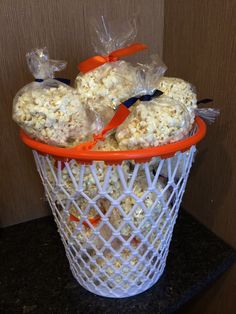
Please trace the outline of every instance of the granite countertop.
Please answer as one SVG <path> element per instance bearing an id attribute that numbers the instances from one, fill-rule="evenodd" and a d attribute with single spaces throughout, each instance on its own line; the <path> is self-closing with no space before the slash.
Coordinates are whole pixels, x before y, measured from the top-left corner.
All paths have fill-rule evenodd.
<path id="1" fill-rule="evenodd" d="M 236 252 L 185 212 L 181 211 L 176 224 L 165 271 L 158 283 L 146 292 L 133 297 L 122 299 L 112 299 L 96 296 L 79 286 L 72 276 L 56 226 L 51 216 L 0 230 L 0 250 L 1 254 L 0 261 L 0 313 L 14 314 L 21 313 L 37 313 L 42 314 L 53 313 L 57 314 L 76 313 L 104 313 L 130 313 L 135 314 L 150 313 L 172 313 L 200 292 L 211 283 L 231 265 L 236 261 Z"/>

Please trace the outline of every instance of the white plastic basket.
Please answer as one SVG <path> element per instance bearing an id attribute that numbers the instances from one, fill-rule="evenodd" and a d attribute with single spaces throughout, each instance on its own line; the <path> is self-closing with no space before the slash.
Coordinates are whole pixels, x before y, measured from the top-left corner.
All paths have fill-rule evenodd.
<path id="1" fill-rule="evenodd" d="M 176 150 L 176 144 L 168 144 L 161 154 L 152 149 L 152 155 L 147 148 L 146 155 L 132 152 L 132 160 L 122 157 L 122 152 L 109 152 L 106 156 L 113 156 L 116 162 L 104 157 L 104 152 L 97 154 L 97 162 L 93 152 L 78 153 L 78 157 L 74 158 L 65 148 L 66 154 L 62 154 L 62 149 L 56 150 L 52 155 L 48 145 L 38 143 L 32 140 L 23 133 L 22 138 L 27 145 L 34 149 L 33 153 L 42 182 L 63 242 L 73 275 L 84 288 L 98 295 L 118 298 L 131 296 L 143 292 L 156 283 L 164 271 L 173 230 L 196 148 L 194 144 L 203 137 L 206 131 L 204 122 L 200 118 L 194 129 L 194 134 L 187 139 L 180 141 L 178 146 L 183 152 Z M 147 156 L 147 151 L 149 158 L 144 160 Z M 171 153 L 172 157 L 166 155 Z"/>

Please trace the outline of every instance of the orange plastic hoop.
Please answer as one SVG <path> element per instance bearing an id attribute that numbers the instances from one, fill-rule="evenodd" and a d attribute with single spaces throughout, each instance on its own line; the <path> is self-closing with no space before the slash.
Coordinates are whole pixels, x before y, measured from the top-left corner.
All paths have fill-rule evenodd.
<path id="1" fill-rule="evenodd" d="M 176 152 L 181 151 L 185 151 L 202 140 L 206 133 L 206 124 L 200 117 L 196 117 L 195 122 L 197 129 L 195 133 L 187 138 L 179 141 L 161 146 L 147 148 L 143 149 L 123 151 L 98 151 L 80 150 L 75 147 L 71 148 L 63 148 L 52 146 L 45 144 L 39 142 L 30 138 L 22 129 L 20 132 L 20 136 L 23 142 L 28 146 L 34 150 L 38 151 L 39 153 L 52 155 L 60 158 L 63 160 L 64 158 L 75 159 L 82 163 L 90 163 L 93 161 L 104 161 L 108 164 L 118 164 L 125 160 L 134 160 L 140 162 L 145 162 L 156 156 L 160 156 L 162 158 L 167 158 L 173 156 Z"/>

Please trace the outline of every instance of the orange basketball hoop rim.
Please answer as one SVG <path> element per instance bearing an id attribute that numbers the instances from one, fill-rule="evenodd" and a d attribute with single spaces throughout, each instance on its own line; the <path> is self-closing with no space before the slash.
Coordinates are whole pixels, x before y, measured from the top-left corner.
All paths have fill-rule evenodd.
<path id="1" fill-rule="evenodd" d="M 133 150 L 119 151 L 101 151 L 81 150 L 76 147 L 70 148 L 64 148 L 48 145 L 37 141 L 32 139 L 22 130 L 20 132 L 20 136 L 22 140 L 26 145 L 32 149 L 37 151 L 42 154 L 46 154 L 51 155 L 57 157 L 57 160 L 74 159 L 82 163 L 91 163 L 94 161 L 103 161 L 108 164 L 121 164 L 125 160 L 134 160 L 138 162 L 147 162 L 153 157 L 159 156 L 163 159 L 171 157 L 177 152 L 183 152 L 187 150 L 192 146 L 195 145 L 203 139 L 206 133 L 206 124 L 198 115 L 195 119 L 196 132 L 188 137 L 182 140 L 168 144 L 160 146 Z"/>

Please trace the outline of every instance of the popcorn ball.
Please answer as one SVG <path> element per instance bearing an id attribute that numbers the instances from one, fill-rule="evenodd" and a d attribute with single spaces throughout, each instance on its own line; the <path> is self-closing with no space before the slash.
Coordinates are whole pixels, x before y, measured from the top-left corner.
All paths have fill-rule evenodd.
<path id="1" fill-rule="evenodd" d="M 120 148 L 126 150 L 157 146 L 177 141 L 187 136 L 192 127 L 192 123 L 189 117 L 189 114 L 182 104 L 173 99 L 166 96 L 162 96 L 147 102 L 139 102 L 130 115 L 118 128 L 116 132 L 116 138 Z"/>
<path id="2" fill-rule="evenodd" d="M 91 42 L 97 55 L 81 62 L 78 66 L 80 72 L 76 79 L 76 89 L 82 100 L 88 107 L 96 110 L 108 122 L 114 114 L 114 110 L 121 102 L 126 100 L 135 94 L 136 82 L 136 68 L 129 63 L 120 59 L 138 52 L 148 47 L 139 43 L 133 43 L 137 33 L 135 20 L 126 19 L 122 24 L 115 20 L 111 21 L 106 21 L 102 16 L 102 19 L 94 19 L 89 26 Z"/>
<path id="3" fill-rule="evenodd" d="M 100 113 L 104 114 L 108 119 L 112 117 L 114 113 L 114 109 L 123 101 L 131 97 L 134 93 L 136 81 L 136 71 L 134 67 L 130 64 L 124 61 L 116 61 L 118 62 L 107 63 L 87 73 L 83 74 L 79 74 L 76 79 L 76 89 L 82 101 L 90 107 Z"/>
<path id="4" fill-rule="evenodd" d="M 138 64 L 136 71 L 136 80 L 137 84 L 136 89 L 137 99 L 139 99 L 136 103 L 127 119 L 117 128 L 116 135 L 116 139 L 119 145 L 120 149 L 124 150 L 137 149 L 157 146 L 177 141 L 188 135 L 194 121 L 191 117 L 189 112 L 184 103 L 165 95 L 160 96 L 160 91 L 157 87 L 162 78 L 161 79 L 167 68 L 157 54 L 151 57 L 151 62 L 148 64 Z"/>
<path id="5" fill-rule="evenodd" d="M 197 107 L 197 97 L 193 87 L 191 84 L 179 78 L 165 77 L 161 77 L 157 85 L 157 88 L 162 91 L 165 95 L 172 98 L 185 105 L 185 107 L 189 110 L 191 121 L 192 122 L 194 121 L 195 115 L 195 110 Z"/>
<path id="6" fill-rule="evenodd" d="M 92 133 L 99 131 L 99 124 L 95 113 L 90 111 L 84 107 L 75 91 L 68 87 L 61 85 L 57 87 L 42 88 L 39 83 L 35 83 L 36 85 L 34 89 L 30 89 L 22 92 L 16 96 L 13 113 L 13 118 L 29 136 L 40 141 L 53 145 L 65 147 L 76 145 L 87 140 Z"/>
<path id="7" fill-rule="evenodd" d="M 56 71 L 59 71 L 65 68 L 67 62 L 49 59 L 48 48 L 43 48 L 39 49 L 35 49 L 25 55 L 30 70 L 36 81 L 29 84 L 22 88 L 16 95 L 13 101 L 13 118 L 27 134 L 33 138 L 45 143 L 57 146 L 67 147 L 76 145 L 87 140 L 92 133 L 97 133 L 102 127 L 102 123 L 98 115 L 84 106 L 75 90 L 53 78 Z"/>

